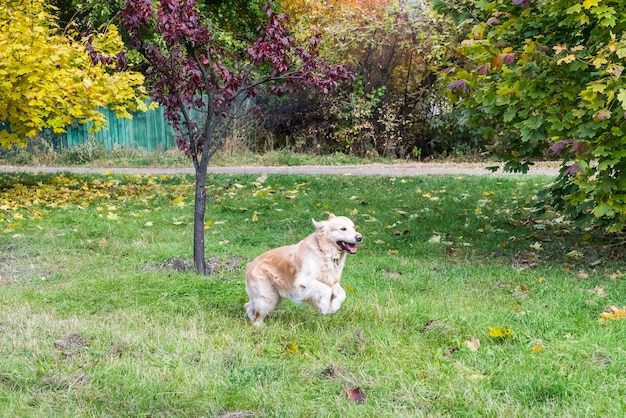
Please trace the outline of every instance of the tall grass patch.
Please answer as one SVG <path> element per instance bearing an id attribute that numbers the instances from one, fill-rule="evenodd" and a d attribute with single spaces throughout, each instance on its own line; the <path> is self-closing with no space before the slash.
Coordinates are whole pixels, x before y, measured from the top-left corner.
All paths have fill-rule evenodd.
<path id="1" fill-rule="evenodd" d="M 550 179 L 519 176 L 482 177 L 460 176 L 389 177 L 212 175 L 207 191 L 209 202 L 205 224 L 211 276 L 197 276 L 192 270 L 193 178 L 186 176 L 110 176 L 23 173 L 0 175 L 0 390 L 0 415 L 10 417 L 37 416 L 254 416 L 546 416 L 623 415 L 626 358 L 622 343 L 626 321 L 600 318 L 609 306 L 626 306 L 623 249 L 600 231 L 582 230 L 558 213 L 535 214 L 532 198 Z M 328 212 L 350 216 L 366 238 L 355 255 L 348 258 L 342 282 L 349 296 L 338 314 L 326 316 L 286 301 L 258 328 L 251 325 L 245 314 L 244 266 L 258 254 L 276 246 L 295 243 L 312 231 L 311 219 L 324 219 Z"/>

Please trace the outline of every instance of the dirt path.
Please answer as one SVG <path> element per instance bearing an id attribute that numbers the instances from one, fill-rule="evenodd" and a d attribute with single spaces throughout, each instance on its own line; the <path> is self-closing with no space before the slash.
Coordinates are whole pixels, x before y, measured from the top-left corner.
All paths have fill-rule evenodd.
<path id="1" fill-rule="evenodd" d="M 250 166 L 228 167 L 208 167 L 208 173 L 239 174 L 307 174 L 322 175 L 326 174 L 359 176 L 364 175 L 407 176 L 432 175 L 511 175 L 500 170 L 494 173 L 484 168 L 494 164 L 486 163 L 408 163 L 387 165 L 379 164 L 339 166 Z M 0 172 L 40 172 L 53 173 L 57 172 L 98 173 L 103 174 L 108 171 L 118 174 L 194 174 L 193 168 L 104 168 L 82 167 L 30 167 L 0 166 Z M 544 175 L 555 176 L 559 173 L 558 163 L 546 162 L 548 163 L 539 163 L 531 167 L 528 174 L 533 175 Z"/>

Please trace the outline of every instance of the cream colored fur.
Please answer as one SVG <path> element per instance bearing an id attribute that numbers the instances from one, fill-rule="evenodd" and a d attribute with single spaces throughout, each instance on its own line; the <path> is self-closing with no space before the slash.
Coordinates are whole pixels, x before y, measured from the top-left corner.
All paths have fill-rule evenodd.
<path id="1" fill-rule="evenodd" d="M 331 314 L 339 310 L 346 297 L 345 290 L 339 285 L 347 254 L 356 253 L 356 244 L 362 240 L 362 235 L 356 232 L 354 223 L 346 217 L 331 214 L 328 220 L 318 222 L 313 220 L 315 231 L 297 244 L 277 248 L 262 254 L 247 265 L 246 272 L 246 290 L 250 299 L 245 305 L 246 312 L 254 325 L 261 325 L 263 321 L 276 307 L 283 298 L 291 299 L 295 304 L 307 303 L 319 309 L 322 314 Z"/>

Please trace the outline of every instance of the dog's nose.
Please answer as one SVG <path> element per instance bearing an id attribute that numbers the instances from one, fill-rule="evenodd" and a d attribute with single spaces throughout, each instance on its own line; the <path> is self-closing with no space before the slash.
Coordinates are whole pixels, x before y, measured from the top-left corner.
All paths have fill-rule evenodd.
<path id="1" fill-rule="evenodd" d="M 356 236 L 356 240 L 357 242 L 361 242 L 363 238 L 364 237 L 360 234 L 357 234 Z"/>

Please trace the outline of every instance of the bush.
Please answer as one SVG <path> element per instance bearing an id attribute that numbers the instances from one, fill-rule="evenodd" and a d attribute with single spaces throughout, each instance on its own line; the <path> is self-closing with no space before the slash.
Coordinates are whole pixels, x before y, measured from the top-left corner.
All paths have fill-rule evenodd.
<path id="1" fill-rule="evenodd" d="M 450 107 L 445 92 L 438 88 L 438 68 L 450 55 L 450 50 L 441 46 L 452 43 L 458 33 L 451 22 L 433 13 L 428 5 L 408 2 L 395 8 L 373 7 L 365 11 L 359 8 L 368 8 L 364 3 L 359 6 L 340 5 L 329 15 L 323 6 L 316 14 L 314 5 L 312 13 L 323 23 L 328 43 L 324 44 L 328 58 L 349 62 L 358 79 L 352 85 L 328 94 L 310 92 L 291 96 L 265 106 L 265 127 L 270 134 L 272 146 L 300 152 L 314 152 L 323 154 L 344 152 L 359 156 L 388 156 L 416 158 L 431 155 L 449 154 L 466 149 L 482 148 L 484 140 L 462 125 L 454 123 L 452 116 L 444 113 Z M 302 19 L 309 23 L 312 14 L 307 13 Z"/>
<path id="2" fill-rule="evenodd" d="M 14 144 L 9 148 L 4 148 L 0 147 L 0 160 L 5 164 L 19 166 L 34 166 L 54 164 L 58 156 L 45 133 L 29 140 L 25 148 Z"/>
<path id="3" fill-rule="evenodd" d="M 615 232 L 623 232 L 626 225 L 626 153 L 623 148 L 626 132 L 626 78 L 622 76 L 626 54 L 626 19 L 621 18 L 626 11 L 626 1 L 576 3 L 568 1 L 536 2 L 515 0 L 510 2 L 473 2 L 471 13 L 474 24 L 459 49 L 458 64 L 448 69 L 449 81 L 447 88 L 449 97 L 458 103 L 460 111 L 491 143 L 493 153 L 506 161 L 505 168 L 515 171 L 526 171 L 533 158 L 541 158 L 550 150 L 560 152 L 563 160 L 562 178 L 554 185 L 551 195 L 557 196 L 553 203 L 559 205 L 568 204 L 576 214 L 592 215 L 596 222 Z M 467 1 L 459 0 L 459 9 L 467 10 Z"/>
<path id="4" fill-rule="evenodd" d="M 92 137 L 85 142 L 79 143 L 64 151 L 63 151 L 59 157 L 59 162 L 66 164 L 86 164 L 102 158 L 106 155 L 106 149 L 103 144 Z"/>

